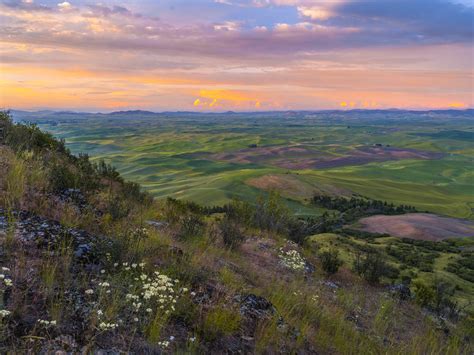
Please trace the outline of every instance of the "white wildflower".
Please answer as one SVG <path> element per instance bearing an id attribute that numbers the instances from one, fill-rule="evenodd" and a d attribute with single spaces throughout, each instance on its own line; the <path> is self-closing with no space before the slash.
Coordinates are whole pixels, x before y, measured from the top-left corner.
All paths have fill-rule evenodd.
<path id="1" fill-rule="evenodd" d="M 302 270 L 304 269 L 306 265 L 306 261 L 305 260 L 297 250 L 291 250 L 285 251 L 281 248 L 280 247 L 279 256 L 281 264 L 288 268 L 295 270 Z"/>
<path id="2" fill-rule="evenodd" d="M 38 319 L 37 322 L 39 324 L 46 327 L 54 326 L 58 323 L 54 320 L 50 321 L 41 319 Z"/>
<path id="3" fill-rule="evenodd" d="M 99 325 L 99 328 L 104 331 L 111 330 L 112 330 L 118 327 L 118 325 L 114 323 L 101 322 Z"/>

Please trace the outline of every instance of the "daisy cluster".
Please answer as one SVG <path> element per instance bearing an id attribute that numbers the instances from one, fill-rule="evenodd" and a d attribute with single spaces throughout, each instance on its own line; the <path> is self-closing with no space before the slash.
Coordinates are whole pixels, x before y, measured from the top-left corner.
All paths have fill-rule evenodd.
<path id="1" fill-rule="evenodd" d="M 5 287 L 9 287 L 13 286 L 13 284 L 12 280 L 8 275 L 8 274 L 10 271 L 10 269 L 6 267 L 1 267 L 2 274 L 1 272 L 0 275 L 0 279 L 3 284 Z"/>
<path id="2" fill-rule="evenodd" d="M 285 251 L 282 247 L 281 249 L 280 247 L 279 252 L 280 263 L 286 267 L 297 271 L 304 270 L 304 269 L 306 265 L 306 261 L 305 260 L 298 251 L 293 249 L 287 250 Z"/>
<path id="3" fill-rule="evenodd" d="M 52 321 L 42 319 L 38 319 L 37 322 L 40 325 L 46 327 L 50 327 L 58 325 L 56 324 L 58 323 L 54 320 L 50 320 Z"/>
<path id="4" fill-rule="evenodd" d="M 91 308 L 91 316 L 96 319 L 99 331 L 113 331 L 120 327 L 134 325 L 137 329 L 148 324 L 157 317 L 165 321 L 170 314 L 176 310 L 175 306 L 180 296 L 189 290 L 179 286 L 179 280 L 170 277 L 157 270 L 150 272 L 145 271 L 146 263 L 125 263 L 114 263 L 110 271 L 101 270 L 99 274 L 99 280 L 96 280 L 95 287 L 84 290 L 85 298 L 89 301 Z M 110 314 L 110 297 L 124 301 Z M 159 342 L 161 347 L 167 348 L 174 337 Z"/>
<path id="5" fill-rule="evenodd" d="M 131 238 L 136 241 L 140 241 L 149 237 L 149 233 L 147 229 L 143 227 L 139 227 L 135 229 L 130 233 Z"/>

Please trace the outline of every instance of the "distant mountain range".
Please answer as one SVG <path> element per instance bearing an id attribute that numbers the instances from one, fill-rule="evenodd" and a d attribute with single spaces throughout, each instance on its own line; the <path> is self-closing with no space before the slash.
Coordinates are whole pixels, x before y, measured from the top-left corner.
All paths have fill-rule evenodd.
<path id="1" fill-rule="evenodd" d="M 20 110 L 9 110 L 15 119 L 36 118 L 49 118 L 61 116 L 75 116 L 79 117 L 92 116 L 125 117 L 140 116 L 166 116 L 183 115 L 206 116 L 213 115 L 217 116 L 228 115 L 246 115 L 265 116 L 270 114 L 279 116 L 298 115 L 325 114 L 349 115 L 354 114 L 374 115 L 387 114 L 402 114 L 406 113 L 411 114 L 446 114 L 465 117 L 474 117 L 474 108 L 460 110 L 456 109 L 421 110 L 386 109 L 366 110 L 362 109 L 344 110 L 298 110 L 276 111 L 234 112 L 236 111 L 219 112 L 206 112 L 184 111 L 170 111 L 156 112 L 144 110 L 134 110 L 116 111 L 108 113 L 96 112 L 61 111 L 47 110 L 32 111 Z"/>

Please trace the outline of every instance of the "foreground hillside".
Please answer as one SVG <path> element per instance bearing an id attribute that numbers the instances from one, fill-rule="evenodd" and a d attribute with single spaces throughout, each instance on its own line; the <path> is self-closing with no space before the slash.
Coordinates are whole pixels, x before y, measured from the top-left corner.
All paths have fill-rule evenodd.
<path id="1" fill-rule="evenodd" d="M 110 165 L 92 162 L 85 155 L 75 156 L 59 141 L 35 127 L 12 123 L 7 113 L 0 116 L 0 256 L 2 301 L 0 313 L 2 351 L 25 352 L 91 352 L 100 351 L 146 353 L 362 353 L 443 353 L 456 354 L 473 352 L 472 274 L 472 239 L 462 238 L 439 241 L 417 241 L 361 231 L 357 224 L 359 218 L 369 218 L 373 213 L 397 216 L 416 212 L 412 206 L 396 206 L 364 198 L 341 199 L 322 196 L 313 198 L 315 208 L 330 206 L 332 213 L 311 219 L 297 219 L 274 193 L 248 203 L 235 200 L 224 206 L 211 208 L 172 199 L 154 200 L 135 184 L 125 181 Z"/>

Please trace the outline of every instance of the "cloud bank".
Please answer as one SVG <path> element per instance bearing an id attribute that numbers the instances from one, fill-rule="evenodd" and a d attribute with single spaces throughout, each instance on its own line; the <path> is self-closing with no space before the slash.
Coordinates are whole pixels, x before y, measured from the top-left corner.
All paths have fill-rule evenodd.
<path id="1" fill-rule="evenodd" d="M 410 107 L 415 108 L 448 107 L 454 103 L 472 107 L 473 18 L 474 9 L 465 4 L 439 0 L 336 0 L 332 1 L 286 0 L 132 1 L 125 4 L 111 1 L 93 4 L 81 1 L 58 1 L 6 0 L 0 4 L 1 106 L 6 107 L 52 107 L 77 108 L 85 106 L 97 109 L 131 108 L 224 110 L 229 109 L 308 109 L 344 107 L 340 102 L 353 102 L 356 107 L 375 102 L 371 107 Z"/>

